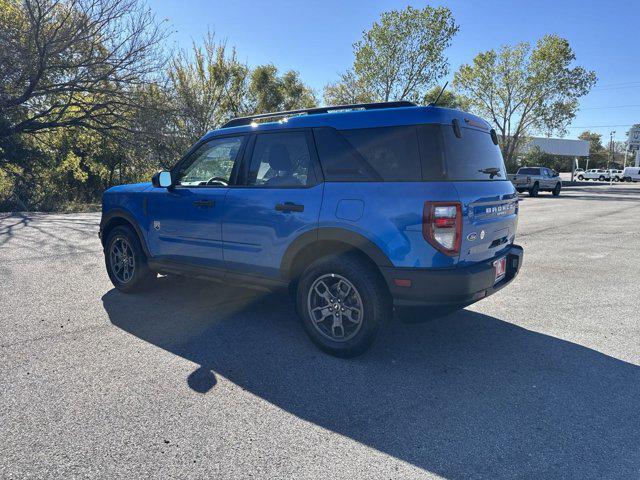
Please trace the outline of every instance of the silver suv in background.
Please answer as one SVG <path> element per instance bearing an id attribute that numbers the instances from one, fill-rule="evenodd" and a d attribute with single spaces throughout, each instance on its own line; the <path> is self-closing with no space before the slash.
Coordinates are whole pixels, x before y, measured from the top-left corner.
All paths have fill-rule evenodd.
<path id="1" fill-rule="evenodd" d="M 513 184 L 518 192 L 528 191 L 529 195 L 534 197 L 538 195 L 539 191 L 551 191 L 554 196 L 559 196 L 562 186 L 562 182 L 558 173 L 545 167 L 521 167 L 512 179 Z"/>
<path id="2" fill-rule="evenodd" d="M 582 181 L 583 180 L 595 180 L 604 181 L 609 178 L 609 172 L 604 169 L 589 169 L 582 173 L 577 176 L 578 180 Z"/>

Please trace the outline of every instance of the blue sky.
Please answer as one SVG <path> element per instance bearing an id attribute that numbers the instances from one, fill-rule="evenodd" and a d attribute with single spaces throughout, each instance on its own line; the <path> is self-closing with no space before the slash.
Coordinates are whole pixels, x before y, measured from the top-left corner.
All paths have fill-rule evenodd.
<path id="1" fill-rule="evenodd" d="M 581 110 L 569 128 L 568 138 L 576 137 L 585 127 L 603 134 L 608 139 L 610 130 L 615 130 L 617 139 L 624 139 L 628 124 L 640 122 L 640 0 L 610 2 L 554 0 L 516 1 L 485 0 L 481 1 L 430 2 L 431 5 L 446 5 L 451 9 L 460 29 L 447 53 L 451 66 L 450 78 L 459 65 L 470 62 L 477 52 L 523 41 L 534 42 L 546 33 L 556 33 L 568 39 L 576 52 L 578 64 L 597 72 L 598 83 L 591 93 L 581 100 Z M 148 0 L 148 4 L 160 19 L 167 19 L 173 33 L 169 42 L 175 47 L 189 47 L 193 39 L 199 41 L 209 28 L 236 48 L 240 59 L 252 65 L 272 63 L 282 70 L 293 69 L 299 71 L 304 81 L 315 89 L 321 98 L 322 88 L 352 64 L 352 45 L 383 11 L 405 7 L 409 3 L 419 8 L 425 2 L 354 0 L 282 1 Z"/>

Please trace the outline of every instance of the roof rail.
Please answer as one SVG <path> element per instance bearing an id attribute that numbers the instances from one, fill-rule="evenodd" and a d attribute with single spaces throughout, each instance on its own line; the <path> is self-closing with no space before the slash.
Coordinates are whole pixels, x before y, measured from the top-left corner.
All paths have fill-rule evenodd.
<path id="1" fill-rule="evenodd" d="M 414 102 L 406 101 L 396 101 L 392 102 L 383 102 L 367 103 L 343 105 L 320 107 L 267 113 L 235 118 L 225 123 L 221 128 L 224 128 L 248 125 L 258 119 L 284 117 L 302 114 L 321 114 L 339 110 L 350 110 L 361 109 L 368 110 L 418 106 Z"/>

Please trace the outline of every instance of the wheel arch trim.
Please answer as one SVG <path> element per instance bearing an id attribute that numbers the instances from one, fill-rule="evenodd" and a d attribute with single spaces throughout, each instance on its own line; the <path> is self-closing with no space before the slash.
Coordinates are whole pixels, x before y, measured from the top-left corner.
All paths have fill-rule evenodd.
<path id="1" fill-rule="evenodd" d="M 285 279 L 291 279 L 296 258 L 304 249 L 315 243 L 330 242 L 342 243 L 350 246 L 366 255 L 373 263 L 380 267 L 393 267 L 392 263 L 382 249 L 371 240 L 354 231 L 338 227 L 321 227 L 306 232 L 297 237 L 289 246 L 282 257 L 280 269 L 281 275 Z"/>
<path id="2" fill-rule="evenodd" d="M 150 259 L 151 255 L 146 242 L 146 238 L 134 216 L 127 210 L 120 208 L 114 208 L 104 215 L 103 216 L 100 223 L 100 236 L 101 242 L 104 248 L 106 239 L 104 233 L 113 222 L 123 220 L 133 228 L 139 240 L 145 255 Z"/>

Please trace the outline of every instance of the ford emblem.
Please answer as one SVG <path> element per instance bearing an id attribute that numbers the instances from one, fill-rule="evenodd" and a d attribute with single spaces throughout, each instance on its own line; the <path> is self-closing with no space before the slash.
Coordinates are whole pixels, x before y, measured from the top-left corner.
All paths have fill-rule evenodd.
<path id="1" fill-rule="evenodd" d="M 477 233 L 473 232 L 467 236 L 467 239 L 470 241 L 475 241 L 477 238 Z"/>

